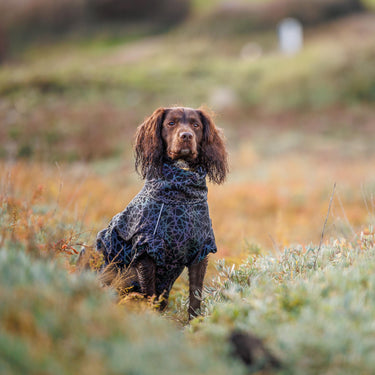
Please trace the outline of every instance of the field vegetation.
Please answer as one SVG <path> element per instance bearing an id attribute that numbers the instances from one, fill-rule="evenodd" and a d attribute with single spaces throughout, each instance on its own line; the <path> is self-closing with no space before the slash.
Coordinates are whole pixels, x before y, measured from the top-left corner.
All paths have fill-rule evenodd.
<path id="1" fill-rule="evenodd" d="M 372 172 L 375 161 L 375 71 L 373 67 L 375 35 L 374 1 L 342 1 L 360 6 L 360 11 L 343 11 L 331 18 L 317 0 L 316 19 L 305 23 L 303 49 L 296 55 L 286 56 L 279 53 L 274 11 L 281 4 L 285 14 L 302 2 L 276 0 L 224 3 L 217 1 L 181 1 L 176 9 L 166 0 L 163 6 L 172 8 L 168 22 L 160 18 L 111 19 L 111 13 L 95 12 L 106 2 L 74 2 L 80 9 L 71 20 L 69 13 L 60 12 L 62 28 L 51 27 L 51 14 L 73 3 L 61 0 L 60 8 L 45 8 L 42 0 L 37 2 L 45 12 L 34 13 L 33 0 L 27 1 L 31 9 L 15 8 L 7 0 L 0 5 L 0 58 L 0 184 L 0 374 L 62 374 L 66 373 L 115 374 L 221 374 L 269 373 L 292 374 L 371 374 L 374 367 L 374 253 L 375 180 Z M 210 261 L 203 304 L 203 317 L 186 324 L 187 277 L 184 273 L 174 287 L 168 309 L 162 314 L 154 312 L 148 303 L 118 300 L 113 290 L 102 288 L 93 271 L 80 272 L 75 264 L 81 248 L 93 249 L 96 233 L 131 200 L 143 184 L 134 171 L 132 141 L 136 127 L 157 107 L 177 104 L 195 107 L 205 104 L 216 112 L 216 124 L 224 129 L 230 154 L 230 176 L 223 186 L 209 186 L 209 205 L 219 251 Z M 228 338 L 233 330 L 255 333 L 283 365 L 277 369 L 261 370 L 263 357 L 248 369 L 232 356 Z M 29 39 L 23 37 L 35 22 L 42 24 Z M 4 24 L 1 7 L 15 10 Z M 254 11 L 265 22 L 253 25 Z M 101 262 L 95 256 L 90 264 L 93 269 Z M 12 45 L 2 50 L 3 39 Z"/>

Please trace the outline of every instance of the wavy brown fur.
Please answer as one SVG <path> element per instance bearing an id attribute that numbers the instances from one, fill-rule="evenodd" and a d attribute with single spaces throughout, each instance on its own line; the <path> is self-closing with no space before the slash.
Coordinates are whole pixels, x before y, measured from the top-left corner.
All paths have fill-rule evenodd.
<path id="1" fill-rule="evenodd" d="M 224 182 L 228 171 L 227 153 L 225 147 L 224 137 L 221 129 L 217 128 L 208 112 L 203 109 L 198 109 L 198 112 L 201 118 L 204 128 L 203 139 L 199 149 L 198 164 L 204 167 L 210 180 L 215 183 L 220 184 Z"/>
<path id="2" fill-rule="evenodd" d="M 161 128 L 165 112 L 165 108 L 157 108 L 151 116 L 147 117 L 143 123 L 138 128 L 135 137 L 135 166 L 136 170 L 144 180 L 150 170 L 152 176 L 156 176 L 160 175 L 164 157 L 164 147 L 161 135 Z"/>
<path id="3" fill-rule="evenodd" d="M 161 135 L 162 125 L 168 108 L 158 108 L 151 116 L 147 117 L 143 123 L 137 129 L 135 140 L 135 166 L 137 171 L 143 179 L 148 175 L 152 177 L 158 177 L 161 173 L 163 162 L 168 158 L 165 153 L 166 148 Z M 192 166 L 202 166 L 206 171 L 210 181 L 219 184 L 223 183 L 228 171 L 227 154 L 223 135 L 221 130 L 217 128 L 207 110 L 200 108 L 196 110 L 199 115 L 203 125 L 203 138 L 201 142 L 198 146 L 199 154 L 197 159 Z"/>

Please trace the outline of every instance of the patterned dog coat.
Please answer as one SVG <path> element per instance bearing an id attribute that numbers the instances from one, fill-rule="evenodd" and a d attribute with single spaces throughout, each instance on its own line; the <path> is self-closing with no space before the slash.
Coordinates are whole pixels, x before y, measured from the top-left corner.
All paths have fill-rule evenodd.
<path id="1" fill-rule="evenodd" d="M 106 264 L 114 262 L 120 267 L 126 267 L 134 263 L 142 254 L 146 253 L 153 258 L 157 266 L 156 271 L 156 291 L 159 295 L 164 291 L 169 292 L 174 282 L 186 266 L 197 263 L 204 259 L 210 252 L 215 253 L 217 249 L 208 209 L 207 196 L 206 173 L 200 168 L 194 171 L 182 169 L 175 163 L 163 163 L 163 178 L 146 179 L 144 187 L 127 206 L 124 211 L 114 216 L 107 228 L 98 233 L 97 240 L 97 250 L 103 253 Z"/>

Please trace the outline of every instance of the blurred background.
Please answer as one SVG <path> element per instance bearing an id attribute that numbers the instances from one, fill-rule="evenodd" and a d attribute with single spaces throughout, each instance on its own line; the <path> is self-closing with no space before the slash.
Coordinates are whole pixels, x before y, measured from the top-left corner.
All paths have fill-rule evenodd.
<path id="1" fill-rule="evenodd" d="M 205 104 L 216 113 L 216 124 L 224 129 L 230 154 L 231 173 L 225 186 L 210 186 L 209 196 L 211 213 L 221 257 L 240 258 L 244 252 L 277 251 L 297 243 L 303 247 L 319 241 L 334 183 L 337 183 L 325 236 L 354 238 L 361 231 L 371 231 L 375 208 L 374 193 L 375 130 L 375 0 L 369 0 L 88 0 L 0 0 L 0 161 L 2 198 L 10 196 L 14 214 L 8 220 L 18 222 L 18 237 L 24 241 L 49 233 L 52 245 L 59 248 L 78 242 L 77 238 L 84 235 L 86 243 L 93 243 L 97 231 L 103 228 L 114 214 L 122 210 L 142 185 L 133 168 L 132 139 L 137 126 L 159 106 L 181 105 L 195 107 Z M 46 246 L 45 242 L 34 239 L 30 246 Z"/>

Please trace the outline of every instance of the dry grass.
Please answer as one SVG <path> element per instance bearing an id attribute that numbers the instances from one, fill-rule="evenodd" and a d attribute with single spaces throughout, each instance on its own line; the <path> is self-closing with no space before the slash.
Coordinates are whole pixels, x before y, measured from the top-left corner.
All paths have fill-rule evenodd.
<path id="1" fill-rule="evenodd" d="M 327 239 L 332 235 L 347 235 L 360 229 L 362 224 L 371 222 L 375 203 L 371 191 L 375 183 L 369 172 L 374 164 L 374 157 L 347 159 L 324 155 L 304 155 L 298 152 L 289 152 L 282 156 L 261 158 L 249 142 L 231 154 L 232 171 L 228 182 L 222 186 L 209 186 L 209 204 L 219 250 L 218 257 L 240 258 L 243 252 L 256 251 L 257 245 L 264 251 L 279 251 L 293 243 L 305 245 L 318 242 L 326 213 L 333 183 L 337 181 L 337 190 L 326 234 Z M 3 242 L 7 239 L 17 239 L 31 248 L 40 247 L 39 251 L 62 250 L 73 255 L 83 245 L 92 246 L 97 232 L 107 225 L 112 216 L 122 210 L 142 186 L 142 182 L 135 174 L 128 160 L 122 163 L 52 165 L 18 162 L 12 164 L 2 163 L 1 199 L 6 217 L 1 236 Z M 43 233 L 51 237 L 48 241 L 43 240 Z"/>
<path id="2" fill-rule="evenodd" d="M 74 258 L 82 246 L 92 247 L 98 231 L 107 225 L 112 216 L 122 210 L 143 185 L 133 170 L 131 140 L 136 127 L 156 106 L 177 103 L 193 106 L 211 102 L 213 94 L 223 88 L 235 96 L 234 102 L 227 106 L 213 103 L 213 109 L 218 112 L 217 124 L 225 130 L 231 155 L 231 174 L 225 186 L 210 186 L 209 203 L 219 250 L 216 258 L 225 257 L 237 262 L 248 252 L 278 252 L 290 244 L 299 243 L 303 246 L 319 241 L 333 184 L 338 184 L 324 240 L 331 236 L 352 235 L 373 220 L 374 208 L 372 171 L 375 155 L 374 149 L 373 68 L 373 15 L 362 15 L 341 20 L 306 32 L 306 48 L 292 59 L 276 54 L 276 36 L 253 34 L 254 40 L 264 51 L 255 61 L 239 59 L 239 52 L 250 36 L 217 39 L 206 36 L 195 38 L 193 31 L 182 37 L 182 31 L 133 43 L 126 39 L 115 45 L 98 40 L 87 43 L 72 41 L 29 51 L 16 63 L 1 67 L 0 135 L 1 211 L 0 243 L 19 242 L 32 253 L 46 254 L 65 253 Z"/>
<path id="3" fill-rule="evenodd" d="M 360 15 L 306 30 L 305 49 L 293 58 L 278 56 L 276 34 L 272 32 L 222 38 L 200 33 L 197 27 L 185 34 L 186 29 L 130 44 L 131 36 L 122 39 L 72 40 L 31 50 L 20 56 L 20 60 L 3 66 L 0 72 L 0 249 L 2 273 L 0 313 L 4 336 L 0 337 L 0 352 L 6 353 L 20 372 L 54 373 L 59 370 L 71 373 L 139 373 L 146 374 L 183 372 L 180 364 L 187 362 L 186 373 L 228 373 L 225 363 L 236 372 L 224 353 L 227 332 L 236 326 L 254 330 L 285 357 L 294 373 L 308 373 L 320 360 L 322 374 L 332 369 L 344 353 L 349 362 L 331 373 L 352 372 L 358 357 L 364 369 L 373 368 L 373 356 L 368 354 L 374 305 L 370 296 L 375 264 L 373 260 L 375 207 L 373 167 L 375 160 L 373 39 L 374 15 Z M 136 127 L 156 106 L 177 103 L 196 107 L 205 102 L 218 112 L 217 123 L 228 137 L 231 171 L 227 184 L 209 187 L 209 205 L 219 251 L 210 261 L 205 302 L 207 317 L 193 323 L 195 348 L 185 345 L 181 333 L 165 320 L 186 324 L 187 278 L 186 272 L 173 287 L 169 308 L 162 319 L 156 314 L 143 314 L 151 305 L 134 294 L 115 302 L 98 284 L 98 278 L 91 273 L 76 273 L 76 261 L 82 246 L 94 252 L 95 234 L 107 225 L 112 216 L 123 209 L 144 184 L 134 173 L 131 140 Z M 240 59 L 240 51 L 249 41 L 258 45 L 262 53 L 255 59 Z M 319 242 L 335 181 L 337 185 L 321 248 L 310 246 Z M 222 92 L 230 94 L 227 103 L 211 99 Z M 123 288 L 124 276 L 116 275 L 114 287 Z M 210 359 L 202 347 L 211 352 L 217 345 L 219 354 Z M 99 268 L 102 258 L 91 258 L 91 268 Z M 0 355 L 0 372 L 10 364 Z M 298 314 L 306 306 L 307 319 L 298 319 Z M 215 297 L 219 295 L 228 300 L 223 306 Z M 198 332 L 206 327 L 211 333 L 206 337 Z M 225 258 L 214 271 L 214 260 Z M 164 363 L 170 367 L 165 370 L 153 363 Z M 239 267 L 226 266 L 228 261 L 238 263 Z M 352 296 L 365 296 L 362 304 Z M 150 353 L 156 361 L 143 361 Z M 61 262 L 72 275 L 60 269 Z M 350 347 L 340 351 L 345 340 Z M 214 272 L 225 273 L 215 279 Z M 53 258 L 52 262 L 35 258 Z M 313 363 L 306 362 L 306 352 Z"/>

